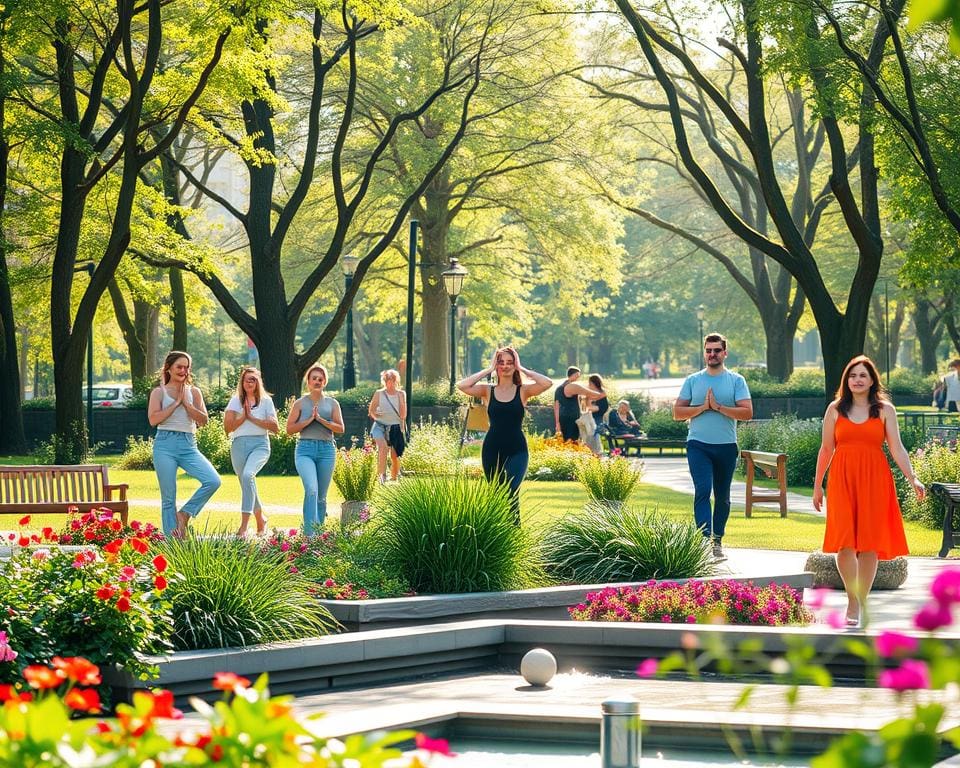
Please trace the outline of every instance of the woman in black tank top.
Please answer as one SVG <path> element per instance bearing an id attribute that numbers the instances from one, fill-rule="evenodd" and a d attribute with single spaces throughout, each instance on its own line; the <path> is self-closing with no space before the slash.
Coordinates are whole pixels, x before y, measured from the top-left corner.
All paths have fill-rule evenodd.
<path id="1" fill-rule="evenodd" d="M 519 504 L 519 491 L 528 463 L 527 446 L 522 427 L 527 399 L 550 388 L 552 382 L 548 377 L 521 366 L 518 354 L 511 346 L 496 350 L 492 366 L 463 379 L 456 386 L 468 396 L 481 397 L 486 403 L 491 424 L 483 443 L 481 455 L 485 477 L 490 481 L 500 480 L 508 483 L 512 494 L 512 505 L 516 524 L 520 525 Z M 481 385 L 480 380 L 494 373 L 498 376 L 496 385 Z M 524 385 L 522 374 L 533 381 Z"/>

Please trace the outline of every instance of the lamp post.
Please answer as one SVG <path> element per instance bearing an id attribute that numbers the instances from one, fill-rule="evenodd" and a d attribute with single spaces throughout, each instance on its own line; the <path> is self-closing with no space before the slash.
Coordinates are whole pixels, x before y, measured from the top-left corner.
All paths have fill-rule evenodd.
<path id="1" fill-rule="evenodd" d="M 93 325 L 92 319 L 91 322 L 87 345 L 87 415 L 88 445 L 92 447 L 94 443 L 93 401 L 92 397 L 93 385 L 93 342 L 94 338 Z M 91 262 L 75 265 L 74 272 L 86 271 L 92 281 L 96 267 L 95 263 Z"/>
<path id="2" fill-rule="evenodd" d="M 703 324 L 705 313 L 705 308 L 703 304 L 700 304 L 696 310 L 696 315 L 698 322 L 698 328 L 699 336 L 698 347 L 701 351 L 702 349 L 704 339 Z M 703 353 L 698 353 L 698 361 L 699 363 L 700 356 Z"/>
<path id="3" fill-rule="evenodd" d="M 406 423 L 408 435 L 412 424 L 412 386 L 413 352 L 414 300 L 414 294 L 417 242 L 417 231 L 419 224 L 418 220 L 412 218 L 409 227 L 408 266 L 407 302 L 406 332 L 405 385 L 406 401 L 408 405 Z"/>
<path id="4" fill-rule="evenodd" d="M 468 271 L 460 265 L 458 259 L 451 257 L 449 267 L 441 273 L 444 287 L 450 299 L 451 304 L 450 315 L 450 364 L 451 368 L 450 393 L 453 394 L 456 377 L 456 309 L 457 299 L 462 289 L 464 279 L 468 275 Z"/>
<path id="5" fill-rule="evenodd" d="M 343 371 L 343 391 L 356 387 L 356 378 L 354 358 L 353 323 L 352 300 L 349 305 L 346 320 L 346 353 Z M 342 267 L 345 278 L 345 291 L 349 293 L 359 259 L 352 255 L 344 255 L 342 259 Z"/>

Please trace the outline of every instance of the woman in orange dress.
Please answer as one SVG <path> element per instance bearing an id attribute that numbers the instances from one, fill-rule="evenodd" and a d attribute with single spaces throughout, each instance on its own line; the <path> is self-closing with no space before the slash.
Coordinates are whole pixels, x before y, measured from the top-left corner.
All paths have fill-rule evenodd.
<path id="1" fill-rule="evenodd" d="M 878 562 L 907 554 L 908 550 L 893 478 L 883 447 L 884 440 L 892 456 L 920 499 L 926 491 L 914 474 L 908 454 L 901 441 L 896 412 L 881 386 L 876 366 L 866 355 L 852 358 L 845 368 L 835 400 L 828 407 L 824 417 L 822 439 L 817 461 L 813 500 L 814 509 L 821 510 L 824 498 L 822 482 L 828 466 L 826 524 L 823 552 L 836 554 L 837 567 L 844 585 L 848 602 L 846 617 L 849 626 L 865 626 L 867 611 L 866 601 L 876 574 Z"/>

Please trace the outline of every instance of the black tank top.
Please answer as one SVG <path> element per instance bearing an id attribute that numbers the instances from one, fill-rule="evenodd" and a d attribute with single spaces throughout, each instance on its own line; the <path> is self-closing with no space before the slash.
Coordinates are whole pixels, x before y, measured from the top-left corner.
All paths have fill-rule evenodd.
<path id="1" fill-rule="evenodd" d="M 490 423 L 490 427 L 484 440 L 483 449 L 484 453 L 495 451 L 498 455 L 507 456 L 527 451 L 527 447 L 522 428 L 522 424 L 525 413 L 520 394 L 520 387 L 516 386 L 515 395 L 510 401 L 502 402 L 495 397 L 495 387 L 491 385 L 487 406 Z"/>

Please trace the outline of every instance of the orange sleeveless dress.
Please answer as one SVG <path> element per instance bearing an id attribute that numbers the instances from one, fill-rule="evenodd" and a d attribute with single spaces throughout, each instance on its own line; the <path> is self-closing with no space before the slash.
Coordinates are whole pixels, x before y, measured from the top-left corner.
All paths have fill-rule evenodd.
<path id="1" fill-rule="evenodd" d="M 861 425 L 839 414 L 835 429 L 835 451 L 829 469 L 826 492 L 826 529 L 822 551 L 834 553 L 843 548 L 852 548 L 859 552 L 877 551 L 879 560 L 887 560 L 909 553 L 892 474 L 883 449 L 884 423 L 881 418 L 870 418 Z"/>

